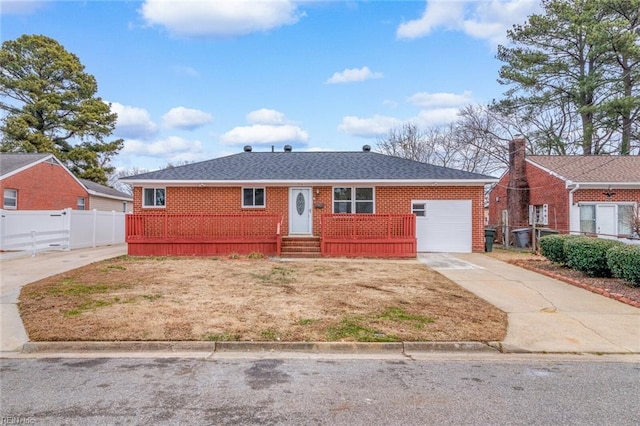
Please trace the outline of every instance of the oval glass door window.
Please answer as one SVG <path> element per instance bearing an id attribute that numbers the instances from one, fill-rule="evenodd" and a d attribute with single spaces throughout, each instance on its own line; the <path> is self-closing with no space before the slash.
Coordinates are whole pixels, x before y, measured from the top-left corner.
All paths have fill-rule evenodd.
<path id="1" fill-rule="evenodd" d="M 305 209 L 305 198 L 303 194 L 299 192 L 296 198 L 296 208 L 299 215 L 302 215 Z"/>

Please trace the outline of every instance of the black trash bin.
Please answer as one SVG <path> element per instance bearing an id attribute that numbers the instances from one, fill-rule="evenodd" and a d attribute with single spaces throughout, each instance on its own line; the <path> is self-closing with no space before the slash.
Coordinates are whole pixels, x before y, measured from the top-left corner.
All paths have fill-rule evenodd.
<path id="1" fill-rule="evenodd" d="M 485 252 L 492 252 L 493 246 L 493 244 L 495 240 L 496 230 L 491 228 L 485 228 Z"/>

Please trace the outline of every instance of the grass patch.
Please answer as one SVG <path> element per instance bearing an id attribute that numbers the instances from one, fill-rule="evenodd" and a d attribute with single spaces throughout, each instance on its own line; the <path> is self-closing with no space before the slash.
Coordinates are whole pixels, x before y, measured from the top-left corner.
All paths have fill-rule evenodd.
<path id="1" fill-rule="evenodd" d="M 363 323 L 367 322 L 365 318 L 357 316 L 352 317 L 344 317 L 337 325 L 329 327 L 327 330 L 327 336 L 330 341 L 337 341 L 344 340 L 362 342 L 395 342 L 400 340 L 397 336 L 383 333 L 378 330 L 363 325 Z"/>
<path id="2" fill-rule="evenodd" d="M 66 278 L 58 285 L 50 287 L 48 290 L 49 294 L 57 295 L 84 296 L 99 293 L 106 293 L 112 289 L 108 285 L 102 284 L 91 284 L 93 285 L 77 282 L 72 278 Z"/>
<path id="3" fill-rule="evenodd" d="M 238 334 L 224 333 L 208 333 L 203 336 L 203 340 L 208 341 L 220 342 L 223 341 L 236 341 L 240 340 L 240 336 Z"/>
<path id="4" fill-rule="evenodd" d="M 427 324 L 434 323 L 436 319 L 420 315 L 416 315 L 407 313 L 404 309 L 397 307 L 389 307 L 384 310 L 378 317 L 379 319 L 394 322 L 409 322 L 414 328 L 421 329 Z"/>
<path id="5" fill-rule="evenodd" d="M 163 297 L 161 294 L 156 294 L 152 295 L 142 295 L 142 299 L 143 298 L 150 301 L 154 301 Z"/>
<path id="6" fill-rule="evenodd" d="M 297 322 L 298 325 L 305 326 L 311 325 L 317 321 L 313 319 L 302 319 Z"/>
<path id="7" fill-rule="evenodd" d="M 108 265 L 102 270 L 103 272 L 120 271 L 125 271 L 128 269 L 123 265 L 118 264 L 114 265 Z"/>
<path id="8" fill-rule="evenodd" d="M 280 284 L 289 283 L 295 280 L 292 276 L 294 271 L 291 269 L 278 266 L 274 266 L 267 274 L 259 274 L 253 273 L 249 275 L 263 282 L 268 283 L 276 283 Z"/>
<path id="9" fill-rule="evenodd" d="M 91 300 L 84 302 L 74 309 L 64 312 L 64 317 L 73 317 L 81 314 L 85 312 L 99 308 L 110 306 L 118 301 Z"/>

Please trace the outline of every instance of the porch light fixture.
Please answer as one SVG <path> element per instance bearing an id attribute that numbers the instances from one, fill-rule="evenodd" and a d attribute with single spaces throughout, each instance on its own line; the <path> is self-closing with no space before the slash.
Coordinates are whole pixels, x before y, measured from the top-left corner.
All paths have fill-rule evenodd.
<path id="1" fill-rule="evenodd" d="M 604 194 L 607 198 L 611 198 L 616 193 L 612 191 L 611 187 L 610 186 L 607 190 L 608 191 L 603 192 L 603 196 Z"/>

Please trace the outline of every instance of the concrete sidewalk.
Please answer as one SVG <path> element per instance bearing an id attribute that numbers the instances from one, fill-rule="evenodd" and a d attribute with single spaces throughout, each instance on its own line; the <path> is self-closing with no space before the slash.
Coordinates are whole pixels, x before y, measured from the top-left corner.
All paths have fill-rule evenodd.
<path id="1" fill-rule="evenodd" d="M 625 304 L 545 276 L 517 267 L 482 254 L 419 254 L 419 260 L 470 291 L 506 312 L 509 320 L 507 335 L 502 344 L 502 349 L 507 352 L 590 353 L 640 353 L 640 309 Z"/>
<path id="2" fill-rule="evenodd" d="M 54 275 L 78 268 L 91 263 L 127 254 L 127 244 L 118 245 L 68 251 L 44 252 L 32 257 L 17 257 L 0 260 L 0 352 L 20 351 L 23 345 L 29 341 L 17 308 L 17 304 L 20 290 L 26 284 Z"/>

